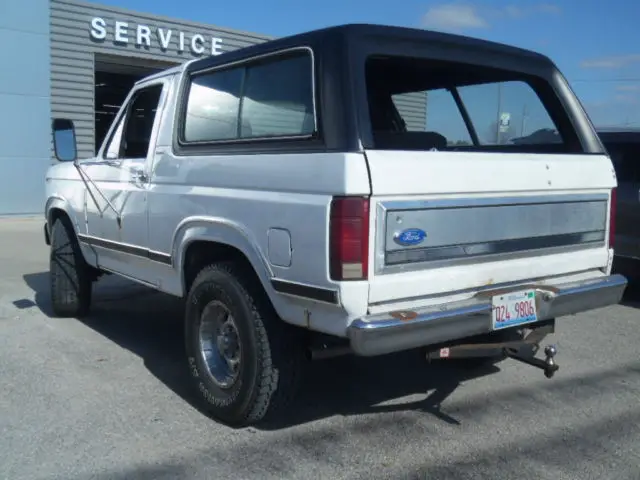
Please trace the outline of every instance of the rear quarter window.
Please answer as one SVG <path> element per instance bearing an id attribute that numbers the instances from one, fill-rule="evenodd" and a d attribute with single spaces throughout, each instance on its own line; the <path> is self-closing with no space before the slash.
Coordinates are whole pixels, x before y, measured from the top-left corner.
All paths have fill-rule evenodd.
<path id="1" fill-rule="evenodd" d="M 239 142 L 252 140 L 311 136 L 316 131 L 314 103 L 312 55 L 307 49 L 301 49 L 293 52 L 271 55 L 263 59 L 245 62 L 238 66 L 199 73 L 191 77 L 186 96 L 186 103 L 181 138 L 183 143 Z"/>

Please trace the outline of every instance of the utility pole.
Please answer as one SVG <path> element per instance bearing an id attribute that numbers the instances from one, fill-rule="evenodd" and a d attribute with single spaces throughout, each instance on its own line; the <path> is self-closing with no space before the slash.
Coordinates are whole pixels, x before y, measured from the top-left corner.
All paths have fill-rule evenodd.
<path id="1" fill-rule="evenodd" d="M 526 128 L 527 113 L 527 108 L 526 103 L 523 107 L 521 123 L 521 132 L 520 136 L 523 137 L 524 137 L 525 128 Z"/>

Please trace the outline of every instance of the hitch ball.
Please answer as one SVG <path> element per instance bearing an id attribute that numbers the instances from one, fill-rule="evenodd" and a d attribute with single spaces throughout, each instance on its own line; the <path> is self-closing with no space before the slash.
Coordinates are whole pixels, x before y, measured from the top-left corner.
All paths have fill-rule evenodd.
<path id="1" fill-rule="evenodd" d="M 547 378 L 552 378 L 555 373 L 558 369 L 558 367 L 554 361 L 554 357 L 556 356 L 557 352 L 557 348 L 553 345 L 549 345 L 544 348 L 544 353 L 546 357 L 544 362 L 545 364 L 544 373 Z"/>

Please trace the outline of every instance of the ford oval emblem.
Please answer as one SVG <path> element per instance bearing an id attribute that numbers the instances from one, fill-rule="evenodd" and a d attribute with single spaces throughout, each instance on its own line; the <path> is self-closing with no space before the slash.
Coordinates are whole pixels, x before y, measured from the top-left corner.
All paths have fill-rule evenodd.
<path id="1" fill-rule="evenodd" d="M 423 230 L 415 228 L 410 228 L 394 234 L 394 241 L 398 244 L 404 246 L 410 246 L 417 245 L 423 242 L 427 235 Z"/>

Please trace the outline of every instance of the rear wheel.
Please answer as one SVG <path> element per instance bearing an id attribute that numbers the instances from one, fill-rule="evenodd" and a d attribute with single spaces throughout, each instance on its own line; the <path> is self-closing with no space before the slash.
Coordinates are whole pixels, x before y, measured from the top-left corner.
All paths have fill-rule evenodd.
<path id="1" fill-rule="evenodd" d="M 89 313 L 92 294 L 92 267 L 86 263 L 70 221 L 65 217 L 59 217 L 54 222 L 51 232 L 50 269 L 50 292 L 53 311 L 55 315 L 63 317 L 80 317 Z"/>
<path id="2" fill-rule="evenodd" d="M 237 265 L 230 263 L 218 263 L 206 267 L 197 275 L 188 295 L 185 319 L 185 340 L 190 371 L 208 412 L 216 419 L 233 426 L 243 426 L 274 418 L 289 404 L 297 388 L 301 368 L 305 360 L 301 331 L 279 319 L 265 295 L 261 293 L 252 278 Z"/>

